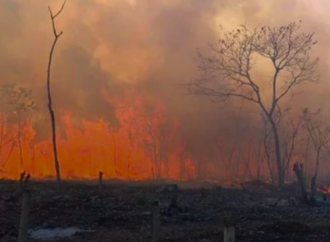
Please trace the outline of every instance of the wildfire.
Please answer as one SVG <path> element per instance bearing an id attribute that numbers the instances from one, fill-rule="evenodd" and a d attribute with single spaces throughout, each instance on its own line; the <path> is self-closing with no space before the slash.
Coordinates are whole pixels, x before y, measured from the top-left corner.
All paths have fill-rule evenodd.
<path id="1" fill-rule="evenodd" d="M 92 5 L 70 3 L 63 17 L 59 19 L 59 31 L 65 31 L 65 37 L 56 51 L 53 68 L 52 90 L 58 126 L 57 137 L 61 178 L 96 179 L 100 170 L 106 178 L 129 179 L 133 180 L 166 178 L 186 180 L 195 178 L 215 182 L 261 179 L 270 178 L 275 182 L 280 162 L 275 161 L 272 132 L 264 131 L 264 123 L 256 123 L 254 104 L 230 102 L 220 115 L 201 100 L 191 99 L 187 101 L 173 95 L 171 87 L 178 84 L 175 80 L 195 75 L 196 66 L 191 60 L 191 53 L 196 47 L 201 48 L 215 36 L 212 21 L 226 20 L 228 13 L 216 9 L 212 1 L 204 4 L 158 4 L 141 3 L 137 1 L 127 0 L 130 4 L 122 4 L 122 0 L 113 2 L 100 0 L 87 2 Z M 19 19 L 15 25 L 9 25 L 2 45 L 6 64 L 3 68 L 0 81 L 31 85 L 27 88 L 38 96 L 37 104 L 45 107 L 44 86 L 45 61 L 49 51 L 51 33 L 50 23 L 41 12 L 47 10 L 46 6 L 29 4 L 21 1 L 13 8 L 4 8 L 3 23 L 9 23 L 12 16 Z M 6 110 L 0 106 L 0 177 L 17 179 L 23 169 L 35 178 L 53 177 L 55 173 L 49 120 L 45 119 L 42 128 L 27 118 L 18 124 L 5 117 L 14 110 Z M 294 176 L 290 168 L 292 160 L 308 160 L 311 155 L 303 150 L 310 150 L 309 143 L 304 148 L 295 130 L 296 123 L 289 123 L 281 128 L 282 153 L 287 177 Z M 48 117 L 46 107 L 37 114 Z M 250 20 L 270 25 L 274 21 Z M 114 123 L 112 106 L 119 125 Z M 174 111 L 169 109 L 170 105 L 180 106 Z M 248 11 L 245 7 L 238 9 L 233 12 Z M 133 89 L 137 87 L 140 91 L 125 90 L 128 86 Z M 242 107 L 236 115 L 234 106 Z M 265 68 L 259 66 L 263 78 Z M 237 18 L 237 24 L 247 21 Z M 312 169 L 312 161 L 308 165 L 308 171 Z M 169 18 L 181 24 L 172 24 Z M 48 131 L 46 136 L 39 130 Z M 112 105 L 107 106 L 104 99 Z M 180 116 L 174 112 L 182 112 Z"/>
<path id="2" fill-rule="evenodd" d="M 173 179 L 180 178 L 180 163 L 194 177 L 193 161 L 189 157 L 182 160 L 180 142 L 177 135 L 180 125 L 176 118 L 169 115 L 166 109 L 161 103 L 154 102 L 154 107 L 146 107 L 146 98 L 136 97 L 133 104 L 123 102 L 124 98 L 112 101 L 117 105 L 116 115 L 120 122 L 120 127 L 115 129 L 109 127 L 105 120 L 91 121 L 83 120 L 83 130 L 79 129 L 73 125 L 72 118 L 68 112 L 57 118 L 58 122 L 62 122 L 65 133 L 65 138 L 58 134 L 58 142 L 61 171 L 63 179 L 84 178 L 89 179 L 97 177 L 99 171 L 103 172 L 106 178 L 131 179 L 144 179 L 165 177 Z M 22 170 L 29 172 L 35 178 L 54 177 L 54 168 L 52 147 L 50 138 L 38 143 L 33 143 L 36 132 L 27 121 L 24 125 L 21 140 L 21 147 L 19 148 L 15 132 L 1 136 L 1 142 L 8 142 L 1 146 L 0 155 L 1 159 L 0 164 L 1 177 L 17 179 Z M 11 127 L 12 131 L 18 128 Z"/>
<path id="3" fill-rule="evenodd" d="M 320 187 L 316 189 L 318 190 L 317 191 L 323 194 L 330 194 L 330 187 Z"/>

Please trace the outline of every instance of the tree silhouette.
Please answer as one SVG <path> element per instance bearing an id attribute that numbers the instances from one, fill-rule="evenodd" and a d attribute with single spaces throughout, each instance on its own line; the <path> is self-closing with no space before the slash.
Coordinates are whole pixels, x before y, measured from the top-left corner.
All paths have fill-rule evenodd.
<path id="1" fill-rule="evenodd" d="M 60 165 L 58 157 L 57 149 L 56 130 L 56 122 L 55 113 L 53 107 L 52 97 L 51 92 L 51 71 L 53 55 L 55 50 L 56 45 L 63 32 L 58 32 L 56 28 L 55 19 L 60 15 L 64 8 L 66 3 L 66 0 L 65 0 L 62 5 L 59 11 L 55 14 L 52 11 L 50 7 L 48 7 L 52 24 L 52 27 L 54 38 L 50 51 L 49 56 L 47 71 L 47 89 L 48 105 L 48 109 L 51 121 L 52 135 L 53 153 L 54 157 L 55 169 L 57 180 L 59 184 L 61 181 Z"/>
<path id="2" fill-rule="evenodd" d="M 305 83 L 317 81 L 319 77 L 316 72 L 316 68 L 319 61 L 318 58 L 312 58 L 309 54 L 311 49 L 317 42 L 313 40 L 313 33 L 304 33 L 300 31 L 301 22 L 272 28 L 266 26 L 250 29 L 243 25 L 239 29 L 231 31 L 223 31 L 224 35 L 214 44 L 210 45 L 211 49 L 211 54 L 204 54 L 198 52 L 197 63 L 201 72 L 200 76 L 188 84 L 188 88 L 193 94 L 207 96 L 216 101 L 224 101 L 230 98 L 240 98 L 257 105 L 265 116 L 271 127 L 274 144 L 279 187 L 284 184 L 285 174 L 285 167 L 281 150 L 279 128 L 276 121 L 278 115 L 282 100 L 290 94 L 294 95 L 297 87 Z M 254 76 L 252 72 L 258 70 L 255 65 L 260 61 L 268 61 L 272 67 L 271 78 L 259 78 Z M 270 97 L 266 96 L 270 93 Z"/>

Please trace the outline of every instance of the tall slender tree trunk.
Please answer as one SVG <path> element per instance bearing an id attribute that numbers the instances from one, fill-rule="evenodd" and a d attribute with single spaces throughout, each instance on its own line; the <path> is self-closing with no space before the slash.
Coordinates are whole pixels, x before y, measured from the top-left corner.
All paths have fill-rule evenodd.
<path id="1" fill-rule="evenodd" d="M 54 159 L 55 170 L 56 174 L 57 182 L 61 182 L 60 164 L 59 162 L 57 149 L 56 128 L 56 122 L 55 113 L 53 109 L 51 91 L 50 80 L 51 82 L 51 70 L 52 58 L 55 47 L 57 41 L 57 37 L 53 43 L 49 57 L 48 67 L 47 74 L 47 89 L 48 105 L 48 109 L 50 117 L 51 125 L 52 143 Z"/>
<path id="2" fill-rule="evenodd" d="M 60 164 L 59 162 L 57 148 L 56 129 L 56 120 L 54 111 L 52 106 L 52 102 L 50 86 L 50 81 L 48 81 L 47 83 L 47 87 L 48 105 L 48 109 L 50 117 L 51 123 L 52 141 L 53 150 L 55 169 L 57 180 L 57 182 L 61 182 Z M 49 78 L 48 79 L 50 80 L 50 70 L 48 73 Z"/>
<path id="3" fill-rule="evenodd" d="M 56 122 L 55 113 L 53 107 L 52 97 L 51 92 L 51 71 L 53 56 L 54 51 L 58 40 L 63 33 L 62 31 L 58 33 L 56 29 L 55 20 L 61 13 L 63 10 L 66 3 L 66 0 L 64 0 L 64 1 L 59 11 L 55 14 L 54 15 L 50 7 L 48 7 L 51 19 L 54 38 L 50 51 L 49 56 L 47 70 L 47 91 L 48 105 L 48 109 L 50 117 L 51 125 L 52 141 L 54 160 L 55 169 L 57 181 L 59 184 L 61 181 L 60 164 L 59 162 L 57 149 L 56 128 Z"/>
<path id="4" fill-rule="evenodd" d="M 278 177 L 278 183 L 279 187 L 283 187 L 285 180 L 285 170 L 282 161 L 280 143 L 280 138 L 278 133 L 278 129 L 272 117 L 268 117 L 269 120 L 271 125 L 274 137 L 274 141 L 275 155 L 277 169 Z"/>

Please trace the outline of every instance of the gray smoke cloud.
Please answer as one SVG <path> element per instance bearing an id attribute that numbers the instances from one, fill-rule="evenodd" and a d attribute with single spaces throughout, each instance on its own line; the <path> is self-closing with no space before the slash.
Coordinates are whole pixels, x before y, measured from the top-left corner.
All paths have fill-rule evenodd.
<path id="1" fill-rule="evenodd" d="M 244 112 L 231 110 L 230 102 L 223 108 L 221 116 L 217 111 L 217 106 L 212 104 L 208 100 L 189 96 L 178 86 L 182 81 L 192 78 L 196 75 L 196 67 L 193 60 L 196 48 L 205 49 L 208 43 L 216 40 L 219 30 L 218 25 L 222 24 L 227 28 L 234 28 L 241 23 L 252 27 L 262 25 L 277 25 L 302 20 L 305 31 L 315 31 L 319 43 L 314 53 L 321 57 L 320 72 L 322 76 L 321 85 L 305 90 L 309 96 L 308 105 L 323 106 L 328 94 L 328 79 L 330 34 L 327 25 L 327 15 L 330 9 L 330 3 L 326 0 L 315 1 L 301 0 L 286 1 L 282 0 L 257 1 L 199 0 L 180 1 L 174 0 L 138 0 L 134 1 L 116 0 L 68 0 L 67 5 L 57 24 L 58 29 L 64 31 L 55 53 L 52 84 L 56 111 L 66 110 L 71 113 L 77 127 L 81 127 L 80 121 L 84 119 L 91 120 L 103 119 L 111 126 L 119 126 L 115 113 L 116 107 L 110 104 L 100 92 L 105 89 L 110 96 L 121 96 L 127 88 L 135 88 L 140 94 L 161 99 L 171 112 L 179 116 L 191 139 L 200 140 L 195 146 L 203 145 L 222 124 L 224 128 L 229 124 L 220 120 L 232 118 L 232 122 L 239 122 L 233 113 L 240 113 L 240 120 L 251 119 L 249 111 Z M 10 81 L 22 84 L 33 90 L 34 96 L 40 108 L 34 122 L 39 140 L 48 137 L 48 118 L 46 110 L 45 88 L 46 66 L 52 35 L 47 5 L 51 5 L 54 11 L 63 3 L 59 0 L 1 0 L 0 5 L 0 26 L 1 30 L 0 41 L 0 81 Z M 296 105 L 305 105 L 302 98 L 298 97 Z"/>

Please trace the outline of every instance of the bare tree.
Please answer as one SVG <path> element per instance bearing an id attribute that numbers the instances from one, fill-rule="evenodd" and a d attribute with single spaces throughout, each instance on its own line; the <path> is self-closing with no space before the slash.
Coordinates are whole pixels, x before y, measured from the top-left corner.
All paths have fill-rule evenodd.
<path id="1" fill-rule="evenodd" d="M 318 58 L 312 58 L 309 54 L 311 49 L 317 42 L 313 40 L 314 33 L 300 33 L 300 23 L 291 23 L 286 26 L 274 27 L 259 27 L 251 30 L 244 26 L 236 30 L 224 32 L 224 36 L 220 38 L 218 42 L 210 46 L 213 54 L 204 55 L 199 52 L 197 58 L 198 66 L 202 74 L 188 85 L 192 93 L 198 95 L 202 95 L 210 97 L 216 101 L 224 101 L 231 97 L 240 98 L 255 104 L 260 108 L 270 124 L 273 136 L 275 154 L 279 186 L 283 186 L 285 177 L 284 164 L 283 164 L 278 126 L 275 121 L 276 115 L 281 102 L 284 98 L 290 94 L 294 94 L 295 89 L 302 84 L 308 82 L 314 82 L 318 80 L 316 69 L 318 62 Z M 271 77 L 264 80 L 252 76 L 257 60 L 265 60 L 271 63 L 273 71 Z M 269 92 L 271 97 L 267 98 Z"/>
<path id="2" fill-rule="evenodd" d="M 0 109 L 1 109 L 0 120 L 0 165 L 2 160 L 2 166 L 0 167 L 0 171 L 4 169 L 9 159 L 14 148 L 18 146 L 20 157 L 20 168 L 23 169 L 23 152 L 22 141 L 25 137 L 23 130 L 27 123 L 28 119 L 28 112 L 32 110 L 36 107 L 34 102 L 31 97 L 31 91 L 14 83 L 9 82 L 1 85 L 0 88 L 0 104 L 1 102 Z M 5 158 L 1 156 L 5 154 Z M 5 150 L 7 152 L 4 154 Z"/>
<path id="3" fill-rule="evenodd" d="M 157 139 L 153 125 L 152 121 L 151 120 L 147 120 L 141 124 L 140 125 L 140 131 L 141 135 L 143 138 L 143 147 L 146 153 L 150 158 L 152 162 L 151 172 L 154 179 L 160 179 L 161 177 L 161 161 L 159 161 L 158 156 L 158 144 Z"/>
<path id="4" fill-rule="evenodd" d="M 51 90 L 51 70 L 54 51 L 59 38 L 60 38 L 63 33 L 62 31 L 60 32 L 57 31 L 55 21 L 57 17 L 61 14 L 65 6 L 66 2 L 66 0 L 64 0 L 63 4 L 58 12 L 54 14 L 51 9 L 49 5 L 48 7 L 49 11 L 51 20 L 54 39 L 50 50 L 47 71 L 47 87 L 48 107 L 49 115 L 50 115 L 52 134 L 53 154 L 54 156 L 55 170 L 58 184 L 59 183 L 61 182 L 60 163 L 58 157 L 57 147 L 56 130 L 56 122 L 55 113 L 53 108 Z"/>
<path id="5" fill-rule="evenodd" d="M 158 179 L 162 178 L 162 170 L 166 154 L 165 151 L 167 139 L 166 135 L 162 129 L 163 125 L 162 121 L 160 117 L 156 116 L 148 119 L 141 125 L 142 131 L 144 134 L 144 147 L 151 159 L 153 163 L 152 170 L 154 178 Z"/>
<path id="6" fill-rule="evenodd" d="M 284 156 L 283 154 L 284 169 L 286 172 L 289 171 L 290 165 L 295 154 L 297 150 L 297 146 L 300 140 L 300 133 L 302 125 L 301 119 L 296 121 L 297 122 L 291 121 L 287 130 L 289 131 L 284 131 Z"/>
<path id="7" fill-rule="evenodd" d="M 320 111 L 319 111 L 315 113 L 310 113 L 308 109 L 304 109 L 303 112 L 303 116 L 305 127 L 308 133 L 312 143 L 314 149 L 316 154 L 315 159 L 315 170 L 311 180 L 311 189 L 312 193 L 315 193 L 316 189 L 316 184 L 319 171 L 320 161 L 320 156 L 322 151 L 326 149 L 326 147 L 329 143 L 330 139 L 330 126 L 329 126 L 326 121 L 325 123 L 321 115 Z"/>
<path id="8" fill-rule="evenodd" d="M 281 148 L 283 151 L 282 157 L 283 163 L 283 169 L 285 173 L 285 177 L 288 177 L 289 168 L 293 166 L 289 163 L 291 163 L 293 158 L 296 153 L 300 143 L 302 142 L 301 136 L 303 124 L 303 121 L 301 117 L 294 116 L 291 108 L 288 108 L 283 111 L 278 107 L 278 113 L 276 122 L 278 127 L 279 127 L 281 139 Z"/>
<path id="9" fill-rule="evenodd" d="M 7 118 L 2 114 L 0 114 L 0 174 L 5 172 L 5 168 L 8 163 L 9 160 L 16 145 L 16 138 L 12 136 L 9 123 Z"/>
<path id="10" fill-rule="evenodd" d="M 166 176 L 169 171 L 169 166 L 168 147 L 170 132 L 170 126 L 171 122 L 161 114 L 157 113 L 157 109 L 153 107 L 149 106 L 145 106 L 145 112 L 141 121 L 136 122 L 138 133 L 142 138 L 141 144 L 147 155 L 148 155 L 152 162 L 151 172 L 154 179 L 159 179 L 164 177 L 164 171 Z"/>
<path id="11" fill-rule="evenodd" d="M 1 85 L 0 89 L 1 97 L 5 100 L 3 100 L 7 105 L 7 114 L 6 114 L 9 119 L 10 123 L 17 125 L 17 143 L 19 151 L 20 157 L 20 168 L 23 169 L 23 155 L 22 140 L 25 138 L 23 130 L 27 123 L 28 119 L 28 113 L 36 108 L 35 102 L 31 99 L 31 90 L 13 83 L 6 83 Z"/>

